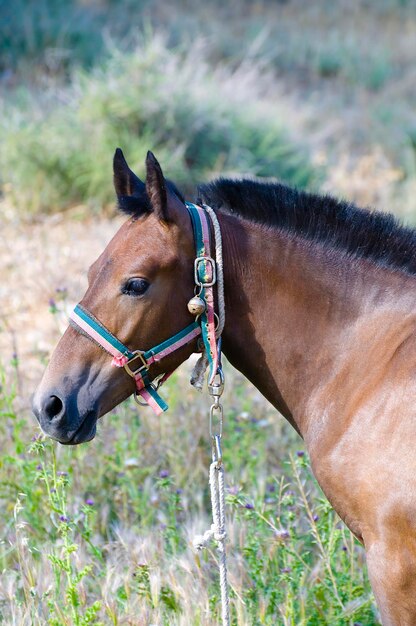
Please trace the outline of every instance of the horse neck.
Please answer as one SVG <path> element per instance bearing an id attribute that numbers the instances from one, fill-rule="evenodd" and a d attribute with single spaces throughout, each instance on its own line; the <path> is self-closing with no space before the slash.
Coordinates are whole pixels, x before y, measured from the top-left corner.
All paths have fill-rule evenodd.
<path id="1" fill-rule="evenodd" d="M 403 284 L 412 278 L 386 270 L 385 275 L 379 276 L 383 271 L 366 261 L 352 262 L 334 252 L 324 251 L 322 247 L 277 230 L 239 219 L 229 215 L 221 214 L 224 260 L 226 304 L 226 323 L 223 339 L 224 354 L 292 424 L 303 437 L 310 417 L 315 410 L 322 411 L 323 407 L 314 407 L 312 399 L 326 396 L 317 392 L 333 379 L 334 371 L 348 373 L 357 359 L 370 357 L 367 353 L 357 354 L 357 349 L 367 350 L 368 341 L 374 341 L 374 324 L 394 324 L 397 337 L 391 340 L 392 351 L 403 339 L 403 335 L 414 330 L 414 299 L 406 304 L 409 313 L 407 325 L 403 325 L 403 305 L 398 306 L 399 296 L 406 291 Z M 385 289 L 390 281 L 391 290 Z M 374 358 L 381 358 L 375 351 Z M 409 315 L 412 319 L 409 330 Z M 343 386 L 348 394 L 348 385 Z"/>

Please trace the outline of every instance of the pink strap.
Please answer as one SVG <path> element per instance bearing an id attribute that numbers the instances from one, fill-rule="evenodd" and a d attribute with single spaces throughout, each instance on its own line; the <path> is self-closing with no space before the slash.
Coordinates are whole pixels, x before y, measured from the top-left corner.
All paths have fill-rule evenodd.
<path id="1" fill-rule="evenodd" d="M 119 359 L 125 358 L 123 354 L 118 350 L 109 342 L 101 335 L 97 332 L 78 315 L 74 309 L 69 316 L 76 324 L 78 326 L 97 343 L 100 345 L 116 359 L 118 364 Z"/>

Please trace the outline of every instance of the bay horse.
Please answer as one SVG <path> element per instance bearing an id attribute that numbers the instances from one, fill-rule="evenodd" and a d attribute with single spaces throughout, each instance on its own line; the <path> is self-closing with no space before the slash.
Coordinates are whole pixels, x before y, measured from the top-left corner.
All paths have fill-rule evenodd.
<path id="1" fill-rule="evenodd" d="M 198 203 L 212 206 L 220 225 L 223 241 L 226 322 L 223 334 L 223 351 L 229 361 L 282 413 L 305 441 L 315 477 L 338 514 L 365 547 L 369 574 L 384 626 L 416 626 L 416 613 L 416 231 L 401 226 L 391 215 L 364 210 L 342 201 L 294 190 L 277 183 L 220 179 L 200 187 Z M 194 320 L 186 305 L 193 293 L 194 242 L 191 221 L 182 196 L 173 183 L 166 180 L 152 152 L 147 155 L 145 184 L 130 170 L 120 149 L 114 156 L 114 181 L 119 207 L 129 217 L 89 271 L 89 285 L 80 305 L 126 345 L 145 350 L 181 331 Z M 69 326 L 56 348 L 34 398 L 33 409 L 44 432 L 64 444 L 76 444 L 94 438 L 97 420 L 134 392 L 136 383 L 121 369 L 111 367 L 107 353 L 76 328 Z M 199 348 L 196 337 L 149 367 L 150 380 L 171 372 Z"/>

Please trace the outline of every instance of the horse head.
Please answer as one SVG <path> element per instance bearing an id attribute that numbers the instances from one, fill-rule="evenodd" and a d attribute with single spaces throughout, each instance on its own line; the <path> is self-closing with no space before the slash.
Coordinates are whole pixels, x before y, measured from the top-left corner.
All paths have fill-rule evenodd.
<path id="1" fill-rule="evenodd" d="M 174 335 L 193 321 L 186 305 L 193 294 L 193 278 L 194 246 L 191 221 L 180 193 L 175 186 L 164 178 L 161 168 L 153 154 L 149 152 L 146 161 L 146 183 L 142 182 L 129 168 L 121 150 L 117 149 L 114 158 L 114 184 L 120 209 L 129 216 L 102 253 L 89 269 L 87 290 L 79 306 L 133 352 L 140 348 L 140 353 Z M 33 410 L 44 432 L 63 444 L 75 444 L 90 440 L 95 436 L 97 420 L 135 391 L 135 380 L 121 368 L 112 367 L 108 354 L 81 329 L 70 325 L 57 345 L 34 397 Z M 164 357 L 162 362 L 153 362 L 148 370 L 149 380 L 171 372 L 197 349 L 196 338 Z"/>

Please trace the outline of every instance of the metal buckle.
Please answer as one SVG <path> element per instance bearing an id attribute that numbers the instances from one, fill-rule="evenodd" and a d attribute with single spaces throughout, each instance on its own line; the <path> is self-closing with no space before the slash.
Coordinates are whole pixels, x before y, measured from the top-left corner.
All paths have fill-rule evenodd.
<path id="1" fill-rule="evenodd" d="M 144 369 L 148 369 L 148 365 L 143 355 L 144 355 L 144 351 L 137 350 L 133 352 L 135 356 L 128 361 L 124 366 L 124 368 L 131 377 L 135 378 L 136 374 L 140 371 Z M 130 364 L 137 360 L 139 358 L 142 364 L 141 366 L 134 370 L 131 369 Z"/>
<path id="2" fill-rule="evenodd" d="M 201 287 L 209 287 L 213 286 L 216 282 L 216 263 L 212 257 L 206 256 L 201 256 L 194 259 L 194 278 L 195 284 Z M 201 282 L 199 275 L 199 267 L 202 262 L 208 263 L 211 267 L 212 277 L 211 281 Z"/>

